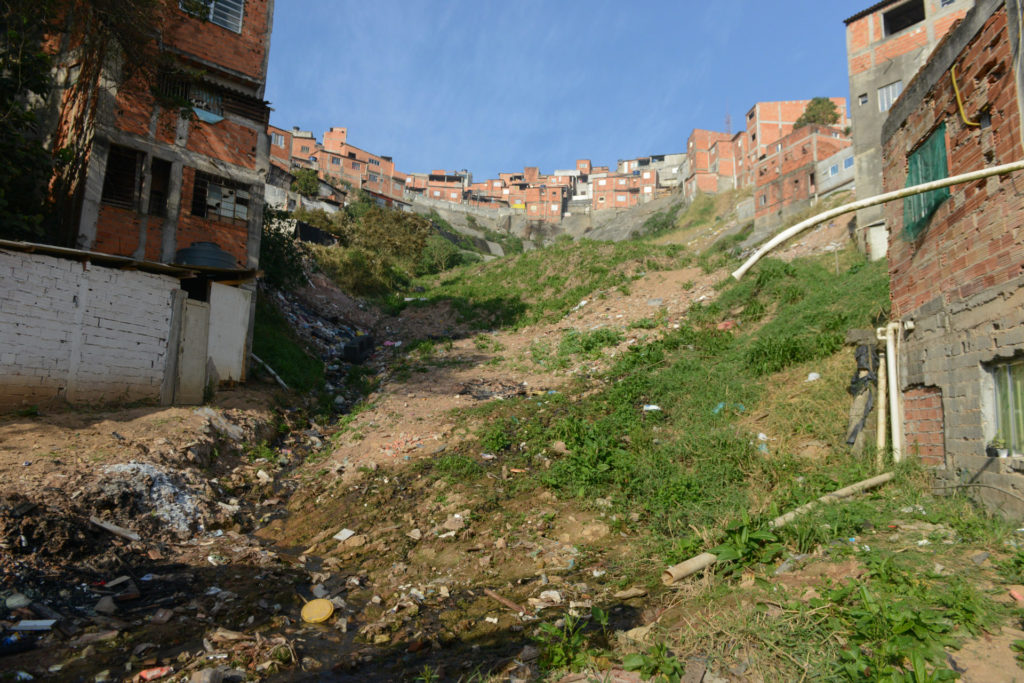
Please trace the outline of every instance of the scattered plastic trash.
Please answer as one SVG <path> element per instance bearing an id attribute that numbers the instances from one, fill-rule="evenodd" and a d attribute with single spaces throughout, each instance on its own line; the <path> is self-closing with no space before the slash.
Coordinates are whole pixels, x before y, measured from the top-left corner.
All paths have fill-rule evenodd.
<path id="1" fill-rule="evenodd" d="M 806 382 L 811 382 L 819 380 L 821 376 L 818 372 L 810 372 L 807 377 Z"/>
<path id="2" fill-rule="evenodd" d="M 588 302 L 587 300 L 581 300 L 578 304 L 571 309 L 570 312 L 574 312 L 580 309 L 585 306 Z"/>
<path id="3" fill-rule="evenodd" d="M 304 621 L 308 623 L 321 623 L 330 618 L 334 611 L 334 605 L 330 600 L 324 599 L 315 599 L 305 603 L 301 611 L 301 616 Z"/>
<path id="4" fill-rule="evenodd" d="M 642 407 L 643 412 L 654 412 L 661 411 L 660 406 L 653 404 L 647 404 Z"/>
<path id="5" fill-rule="evenodd" d="M 166 677 L 174 672 L 173 666 L 164 666 L 143 670 L 138 674 L 139 678 L 144 681 L 151 681 Z"/>
<path id="6" fill-rule="evenodd" d="M 765 442 L 769 440 L 769 437 L 764 433 L 758 433 L 757 437 L 759 441 Z"/>
<path id="7" fill-rule="evenodd" d="M 348 528 L 344 528 L 341 530 L 332 537 L 339 542 L 343 542 L 354 536 L 356 532 Z"/>
<path id="8" fill-rule="evenodd" d="M 24 620 L 24 619 L 16 623 L 12 628 L 12 630 L 19 631 L 50 631 L 57 621 L 56 619 L 32 620 Z"/>
<path id="9" fill-rule="evenodd" d="M 497 625 L 499 621 L 497 617 L 485 617 L 485 622 Z"/>

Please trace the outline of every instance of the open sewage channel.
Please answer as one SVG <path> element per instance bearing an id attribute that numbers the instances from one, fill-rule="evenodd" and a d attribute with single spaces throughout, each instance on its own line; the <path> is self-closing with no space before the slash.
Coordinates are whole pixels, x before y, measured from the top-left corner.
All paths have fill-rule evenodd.
<path id="1" fill-rule="evenodd" d="M 543 617 L 552 620 L 569 608 L 570 593 L 581 599 L 570 609 L 587 617 L 586 584 L 572 591 L 573 571 L 557 578 L 565 601 L 544 614 L 527 606 L 519 616 L 488 597 L 474 575 L 376 587 L 368 576 L 387 567 L 368 568 L 365 556 L 324 557 L 302 547 L 286 547 L 260 530 L 306 509 L 289 510 L 289 500 L 300 485 L 294 469 L 327 438 L 314 423 L 293 428 L 268 446 L 277 459 L 246 460 L 244 447 L 267 433 L 259 425 L 231 423 L 232 412 L 201 408 L 194 411 L 207 421 L 209 438 L 177 446 L 177 459 L 151 451 L 145 461 L 109 464 L 81 474 L 66 487 L 29 491 L 0 498 L 0 625 L 4 629 L 0 668 L 17 680 L 45 679 L 67 681 L 188 680 L 194 681 L 267 680 L 377 681 L 413 679 L 428 669 L 437 680 L 457 680 L 480 674 L 527 681 L 537 676 L 539 651 L 531 637 Z M 305 601 L 330 599 L 334 612 L 323 624 L 305 623 L 300 616 Z M 640 621 L 639 609 L 622 604 L 610 609 L 610 631 L 629 629 Z M 354 486 L 335 505 L 338 510 L 361 509 L 371 485 Z M 533 582 L 548 581 L 544 574 L 517 580 L 520 587 Z M 312 540 L 332 542 L 333 526 Z M 393 561 L 382 552 L 379 563 Z"/>

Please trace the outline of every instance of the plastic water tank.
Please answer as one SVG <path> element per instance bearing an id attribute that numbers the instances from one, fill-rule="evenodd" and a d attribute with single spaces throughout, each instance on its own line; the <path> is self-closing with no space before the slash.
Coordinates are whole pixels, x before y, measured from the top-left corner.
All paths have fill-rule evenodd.
<path id="1" fill-rule="evenodd" d="M 174 263 L 182 265 L 202 266 L 232 269 L 237 267 L 236 258 L 213 242 L 193 242 L 190 247 L 179 249 L 175 255 Z"/>

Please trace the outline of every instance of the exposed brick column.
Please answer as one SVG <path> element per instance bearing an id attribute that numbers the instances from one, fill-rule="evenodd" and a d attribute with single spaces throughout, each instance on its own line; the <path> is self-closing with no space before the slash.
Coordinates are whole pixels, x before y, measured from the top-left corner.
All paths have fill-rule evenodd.
<path id="1" fill-rule="evenodd" d="M 916 454 L 925 466 L 942 466 L 945 461 L 944 421 L 942 403 L 942 389 L 937 387 L 920 387 L 906 390 L 903 394 L 904 411 L 904 425 L 906 452 L 910 454 Z"/>

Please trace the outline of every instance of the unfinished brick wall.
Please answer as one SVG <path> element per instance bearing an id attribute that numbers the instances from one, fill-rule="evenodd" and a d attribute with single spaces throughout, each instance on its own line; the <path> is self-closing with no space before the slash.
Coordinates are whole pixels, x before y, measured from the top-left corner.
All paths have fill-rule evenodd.
<path id="1" fill-rule="evenodd" d="M 889 263 L 893 315 L 902 321 L 899 388 L 905 409 L 904 441 L 910 454 L 917 451 L 928 465 L 944 463 L 947 477 L 1010 489 L 1024 486 L 1024 478 L 985 455 L 985 443 L 995 436 L 994 388 L 991 365 L 1024 353 L 1024 174 L 1017 174 L 955 185 L 916 239 L 903 236 L 903 202 L 889 202 L 883 211 L 890 228 Z M 1020 92 L 1011 57 L 1017 38 L 1015 25 L 1019 0 L 979 0 L 974 9 L 954 28 L 895 104 L 883 130 L 883 183 L 886 191 L 906 185 L 908 156 L 944 123 L 948 176 L 1024 158 L 1021 141 Z M 966 125 L 959 114 L 949 70 L 955 63 L 967 119 L 978 122 L 985 112 L 992 119 L 983 126 Z M 1008 498 L 980 490 L 971 492 L 1003 510 L 1017 504 Z"/>
<path id="2" fill-rule="evenodd" d="M 951 197 L 934 215 L 923 238 L 913 243 L 901 238 L 899 229 L 893 230 L 889 254 L 893 309 L 899 315 L 910 314 L 940 294 L 946 303 L 965 298 L 1024 274 L 1024 248 L 1017 227 L 1024 210 L 1024 197 L 1019 196 L 1020 179 L 1005 176 L 951 187 Z M 953 175 L 1024 158 L 1020 137 L 1020 119 L 1004 9 L 994 14 L 958 59 L 958 78 L 966 112 L 973 119 L 987 109 L 992 123 L 985 128 L 965 125 L 959 115 L 951 80 L 946 69 L 918 108 L 914 109 L 885 145 L 884 190 L 901 188 L 906 180 L 907 150 L 914 150 L 941 122 L 946 124 L 948 171 Z M 889 226 L 902 226 L 902 202 L 888 203 L 885 213 Z"/>
<path id="3" fill-rule="evenodd" d="M 206 61 L 231 70 L 260 82 L 265 79 L 265 66 L 269 42 L 268 37 L 270 16 L 268 0 L 245 0 L 243 31 L 238 33 L 206 21 L 194 18 L 179 8 L 176 0 L 168 2 L 167 20 L 163 32 L 163 41 L 188 54 L 196 56 Z"/>
<path id="4" fill-rule="evenodd" d="M 923 464 L 930 466 L 939 466 L 944 464 L 945 450 L 945 436 L 941 389 L 937 387 L 921 387 L 907 390 L 903 394 L 903 405 L 904 421 L 907 438 L 906 451 L 920 458 Z"/>
<path id="5" fill-rule="evenodd" d="M 177 279 L 168 276 L 100 267 L 39 254 L 0 251 L 0 408 L 9 408 L 61 398 L 72 402 L 159 399 L 165 376 L 172 311 L 172 291 L 179 289 Z"/>

